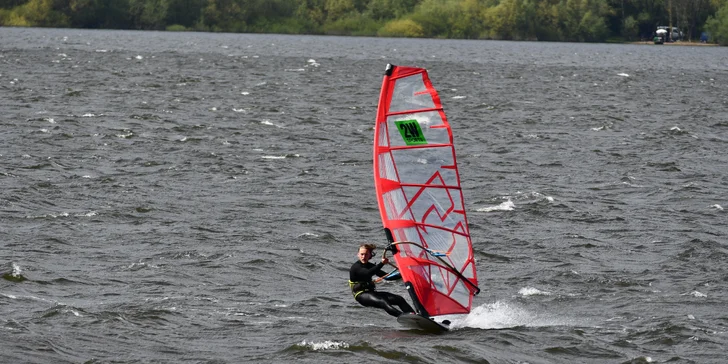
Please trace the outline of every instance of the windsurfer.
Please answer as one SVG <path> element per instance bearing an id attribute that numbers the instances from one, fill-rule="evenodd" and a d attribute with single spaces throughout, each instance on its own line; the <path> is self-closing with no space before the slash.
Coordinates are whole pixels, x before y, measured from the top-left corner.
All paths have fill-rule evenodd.
<path id="1" fill-rule="evenodd" d="M 388 259 L 383 255 L 381 262 L 376 265 L 368 261 L 375 255 L 376 244 L 363 244 L 359 246 L 358 255 L 358 261 L 353 264 L 350 270 L 350 277 L 349 284 L 356 301 L 366 307 L 374 307 L 383 309 L 389 314 L 396 317 L 400 315 L 404 312 L 412 313 L 414 311 L 404 298 L 398 295 L 387 292 L 376 291 L 372 276 L 375 275 L 382 277 L 388 274 L 381 270 L 383 266 L 388 263 Z M 393 307 L 398 305 L 399 309 Z"/>

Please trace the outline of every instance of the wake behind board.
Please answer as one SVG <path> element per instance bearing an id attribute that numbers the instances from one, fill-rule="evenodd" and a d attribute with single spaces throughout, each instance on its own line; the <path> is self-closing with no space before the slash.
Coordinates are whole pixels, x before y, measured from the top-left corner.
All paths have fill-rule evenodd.
<path id="1" fill-rule="evenodd" d="M 406 314 L 406 313 L 397 317 L 397 321 L 402 325 L 406 327 L 411 329 L 420 330 L 433 333 L 441 333 L 449 331 L 449 327 L 446 325 L 437 322 L 433 320 L 417 314 Z"/>

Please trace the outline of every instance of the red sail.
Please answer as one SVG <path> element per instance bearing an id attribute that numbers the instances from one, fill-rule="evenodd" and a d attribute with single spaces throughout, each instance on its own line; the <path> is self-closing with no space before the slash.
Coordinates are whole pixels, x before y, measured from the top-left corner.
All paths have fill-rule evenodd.
<path id="1" fill-rule="evenodd" d="M 473 295 L 478 293 L 476 271 L 451 129 L 444 112 L 437 92 L 433 87 L 425 69 L 388 65 L 381 89 L 375 129 L 374 148 L 374 178 L 378 203 L 384 227 L 390 230 L 395 241 L 408 243 L 397 244 L 398 252 L 394 257 L 404 281 L 411 283 L 418 300 L 430 316 L 470 313 Z"/>

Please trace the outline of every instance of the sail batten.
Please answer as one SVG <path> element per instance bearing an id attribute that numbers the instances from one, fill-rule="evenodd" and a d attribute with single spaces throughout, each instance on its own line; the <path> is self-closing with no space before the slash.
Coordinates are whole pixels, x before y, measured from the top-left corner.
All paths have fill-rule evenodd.
<path id="1" fill-rule="evenodd" d="M 478 293 L 476 270 L 451 129 L 436 91 L 430 81 L 426 69 L 389 65 L 382 84 L 375 128 L 374 147 L 374 177 L 378 203 L 383 224 L 397 244 L 398 250 L 394 257 L 405 281 L 412 286 L 415 298 L 425 311 L 432 316 L 450 314 L 467 313 L 471 310 L 473 295 Z"/>
<path id="2" fill-rule="evenodd" d="M 415 112 L 419 112 L 436 111 L 441 111 L 443 110 L 441 107 L 439 108 L 419 109 L 415 110 L 410 110 L 400 111 L 396 112 L 386 113 L 387 116 L 395 116 L 399 115 L 408 114 Z"/>

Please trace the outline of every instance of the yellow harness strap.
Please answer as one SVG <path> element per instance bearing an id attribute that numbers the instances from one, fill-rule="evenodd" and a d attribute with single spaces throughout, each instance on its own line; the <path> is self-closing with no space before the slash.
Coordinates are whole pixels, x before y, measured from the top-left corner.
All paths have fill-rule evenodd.
<path id="1" fill-rule="evenodd" d="M 350 280 L 348 282 L 353 295 L 355 299 L 361 294 L 372 289 L 366 288 L 357 291 L 355 288 L 357 285 L 361 285 L 368 286 L 368 284 L 360 282 L 354 282 Z"/>

